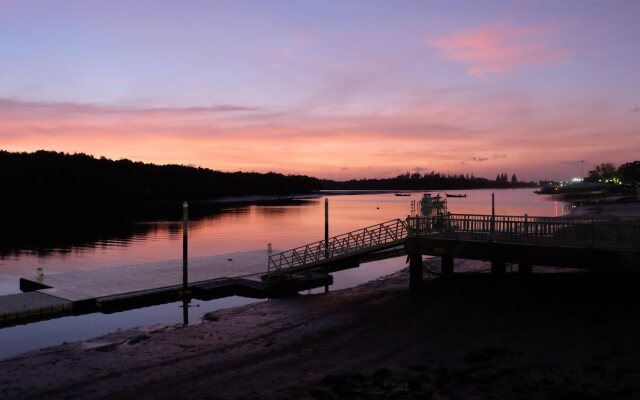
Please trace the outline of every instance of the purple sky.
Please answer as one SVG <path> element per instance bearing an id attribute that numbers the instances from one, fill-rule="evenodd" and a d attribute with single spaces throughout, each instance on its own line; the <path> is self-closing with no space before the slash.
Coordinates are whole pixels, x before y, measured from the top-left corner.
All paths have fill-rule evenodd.
<path id="1" fill-rule="evenodd" d="M 222 170 L 273 171 L 337 178 L 386 177 L 409 171 L 438 171 L 491 177 L 502 171 L 527 179 L 566 179 L 580 174 L 580 160 L 585 160 L 585 171 L 600 162 L 622 163 L 640 158 L 640 2 L 636 1 L 238 1 L 0 1 L 0 148 L 15 151 L 46 149 L 162 163 L 193 164 Z"/>

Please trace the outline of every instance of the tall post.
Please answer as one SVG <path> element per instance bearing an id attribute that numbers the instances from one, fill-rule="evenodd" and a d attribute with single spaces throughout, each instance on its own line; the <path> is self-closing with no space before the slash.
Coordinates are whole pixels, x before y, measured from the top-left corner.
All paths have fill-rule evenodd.
<path id="1" fill-rule="evenodd" d="M 492 234 L 495 230 L 495 195 L 492 191 L 492 210 L 491 223 L 491 227 L 490 227 Z"/>
<path id="2" fill-rule="evenodd" d="M 325 197 L 325 220 L 324 224 L 325 240 L 325 258 L 329 258 L 329 202 L 327 197 Z"/>
<path id="3" fill-rule="evenodd" d="M 182 228 L 183 232 L 183 296 L 186 296 L 188 291 L 188 204 L 185 200 L 183 203 L 183 224 Z"/>
<path id="4" fill-rule="evenodd" d="M 409 254 L 409 267 L 410 283 L 409 281 L 410 292 L 413 294 L 417 294 L 422 286 L 423 282 L 423 269 L 422 256 L 420 252 L 411 251 Z"/>

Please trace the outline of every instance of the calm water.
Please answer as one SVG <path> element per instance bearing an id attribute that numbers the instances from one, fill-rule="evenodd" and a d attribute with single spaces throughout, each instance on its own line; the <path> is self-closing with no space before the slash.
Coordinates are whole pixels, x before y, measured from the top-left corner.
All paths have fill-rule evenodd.
<path id="1" fill-rule="evenodd" d="M 70 271 L 179 259 L 182 253 L 181 209 L 178 204 L 175 210 L 112 211 L 109 215 L 87 212 L 83 215 L 39 215 L 16 219 L 19 223 L 9 229 L 11 236 L 4 237 L 0 245 L 0 294 L 19 293 L 18 280 L 20 276 L 33 275 L 37 267 L 42 267 L 47 274 Z M 322 239 L 324 234 L 324 196 L 288 204 L 254 205 L 221 208 L 195 204 L 190 206 L 189 254 L 193 257 L 263 249 L 271 242 L 274 249 L 286 249 Z M 0 358 L 27 350 L 68 341 L 84 339 L 121 328 L 162 323 L 182 323 L 182 310 L 178 304 L 167 304 L 108 315 L 98 314 L 64 318 L 9 328 L 0 329 Z M 410 212 L 410 200 L 419 200 L 423 193 L 414 193 L 409 197 L 398 197 L 390 194 L 330 195 L 330 234 L 334 235 L 392 219 L 406 217 Z M 467 193 L 467 198 L 449 198 L 449 211 L 456 213 L 491 214 L 491 192 L 496 193 L 496 214 L 519 215 L 558 216 L 568 212 L 566 204 L 533 194 L 533 189 L 452 191 L 448 193 Z M 332 289 L 348 287 L 391 273 L 405 266 L 404 259 L 392 259 L 367 264 L 363 267 L 336 273 Z M 246 304 L 257 300 L 236 297 L 203 302 L 194 301 L 189 309 L 190 322 L 197 323 L 203 314 L 212 310 Z"/>

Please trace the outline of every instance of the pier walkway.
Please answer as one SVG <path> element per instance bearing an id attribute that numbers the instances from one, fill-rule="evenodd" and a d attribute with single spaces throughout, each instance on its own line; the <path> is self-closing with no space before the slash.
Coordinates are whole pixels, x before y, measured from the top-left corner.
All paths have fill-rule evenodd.
<path id="1" fill-rule="evenodd" d="M 479 259 L 493 262 L 498 271 L 505 262 L 515 262 L 523 265 L 523 270 L 529 268 L 531 263 L 548 266 L 567 266 L 581 268 L 597 268 L 597 263 L 611 265 L 628 269 L 637 267 L 640 244 L 640 219 L 549 217 L 455 214 L 447 213 L 428 217 L 419 216 L 393 220 L 336 236 L 326 241 L 319 241 L 272 255 L 269 259 L 267 278 L 304 270 L 322 268 L 402 245 L 408 254 L 443 256 L 444 272 L 452 268 L 453 257 Z"/>
<path id="2" fill-rule="evenodd" d="M 408 234 L 407 222 L 400 219 L 396 219 L 353 231 L 324 240 L 312 243 L 269 256 L 267 277 L 272 277 L 293 272 L 320 267 L 325 267 L 338 262 L 343 262 L 357 257 L 403 245 Z"/>
<path id="3" fill-rule="evenodd" d="M 181 300 L 183 295 L 182 278 L 182 259 L 161 262 L 50 274 L 20 278 L 20 288 L 24 293 L 0 296 L 0 327 L 70 315 L 75 315 L 94 312 L 113 312 Z M 237 295 L 258 298 L 266 298 L 332 284 L 332 276 L 308 271 L 289 276 L 285 279 L 267 282 L 262 280 L 269 253 L 263 250 L 193 258 L 189 259 L 189 270 L 188 288 L 190 297 L 203 300 Z"/>

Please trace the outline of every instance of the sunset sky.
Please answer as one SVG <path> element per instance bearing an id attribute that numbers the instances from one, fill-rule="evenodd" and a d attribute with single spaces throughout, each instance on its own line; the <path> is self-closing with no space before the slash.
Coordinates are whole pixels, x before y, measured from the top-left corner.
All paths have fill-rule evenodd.
<path id="1" fill-rule="evenodd" d="M 585 160 L 585 171 L 601 161 L 619 163 L 640 159 L 640 0 L 466 1 L 301 1 L 88 1 L 0 0 L 0 148 L 12 151 L 54 150 L 152 162 L 197 165 L 225 171 L 273 171 L 339 179 L 394 176 L 405 171 L 467 173 L 492 178 L 502 171 L 528 180 L 569 178 L 580 174 L 580 160 Z"/>

